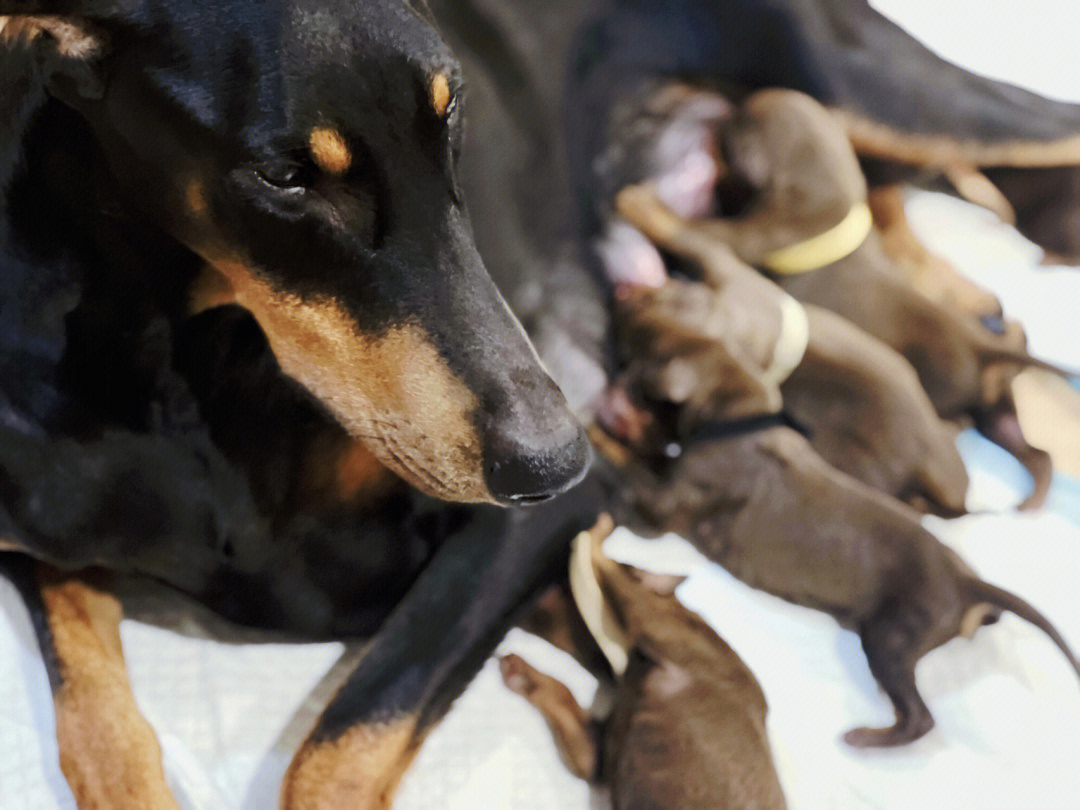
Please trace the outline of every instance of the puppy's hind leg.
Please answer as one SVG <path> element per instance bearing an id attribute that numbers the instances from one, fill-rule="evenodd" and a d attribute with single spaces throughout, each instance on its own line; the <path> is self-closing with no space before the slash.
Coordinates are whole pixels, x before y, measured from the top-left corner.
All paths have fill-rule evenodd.
<path id="1" fill-rule="evenodd" d="M 923 653 L 918 631 L 891 616 L 872 620 L 861 629 L 862 643 L 872 673 L 894 705 L 898 722 L 887 728 L 856 728 L 846 733 L 843 738 L 848 744 L 859 748 L 899 746 L 913 741 L 927 734 L 934 726 L 933 717 L 918 692 L 915 682 L 915 665 Z"/>
<path id="2" fill-rule="evenodd" d="M 1021 511 L 1037 510 L 1046 502 L 1052 483 L 1053 465 L 1050 455 L 1045 451 L 1029 444 L 1023 433 L 1012 398 L 1006 395 L 997 405 L 976 416 L 976 426 L 979 432 L 1014 456 L 1030 474 L 1034 483 L 1032 491 L 1017 507 Z"/>
<path id="3" fill-rule="evenodd" d="M 74 795 L 79 810 L 178 810 L 178 805 L 168 789 L 161 761 L 161 749 L 151 728 L 139 712 L 131 691 L 120 643 L 119 627 L 122 611 L 116 598 L 76 575 L 67 575 L 26 558 L 8 554 L 1 568 L 21 592 L 29 610 L 48 671 L 54 699 L 60 767 Z"/>

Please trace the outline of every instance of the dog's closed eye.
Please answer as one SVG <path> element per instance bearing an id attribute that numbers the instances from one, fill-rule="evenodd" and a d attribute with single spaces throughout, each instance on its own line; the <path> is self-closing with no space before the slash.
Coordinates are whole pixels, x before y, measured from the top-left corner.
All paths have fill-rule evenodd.
<path id="1" fill-rule="evenodd" d="M 278 190 L 301 192 L 306 186 L 303 168 L 300 164 L 291 160 L 284 159 L 269 161 L 254 168 L 255 175 L 264 183 Z"/>

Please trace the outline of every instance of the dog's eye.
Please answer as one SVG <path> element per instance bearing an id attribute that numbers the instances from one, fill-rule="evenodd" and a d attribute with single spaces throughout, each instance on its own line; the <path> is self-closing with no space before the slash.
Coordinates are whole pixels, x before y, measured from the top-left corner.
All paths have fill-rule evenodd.
<path id="1" fill-rule="evenodd" d="M 443 117 L 447 121 L 451 120 L 458 108 L 458 100 L 457 96 L 453 96 L 450 100 L 447 106 Z"/>
<path id="2" fill-rule="evenodd" d="M 255 170 L 256 176 L 263 182 L 279 190 L 292 191 L 300 191 L 304 188 L 302 167 L 292 161 L 275 161 L 258 166 Z"/>

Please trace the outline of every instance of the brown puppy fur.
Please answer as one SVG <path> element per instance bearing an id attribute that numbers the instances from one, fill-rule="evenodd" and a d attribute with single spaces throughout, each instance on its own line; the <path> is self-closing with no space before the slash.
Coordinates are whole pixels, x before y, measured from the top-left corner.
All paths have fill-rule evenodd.
<path id="1" fill-rule="evenodd" d="M 826 310 L 807 305 L 808 342 L 800 364 L 777 386 L 762 373 L 773 362 L 785 293 L 737 259 L 726 245 L 684 225 L 646 187 L 625 189 L 616 200 L 621 214 L 664 249 L 699 266 L 709 285 L 672 281 L 657 289 L 644 289 L 620 302 L 621 343 L 635 375 L 649 377 L 667 400 L 682 404 L 682 420 L 729 420 L 781 410 L 810 431 L 813 448 L 830 463 L 867 484 L 942 514 L 962 514 L 969 479 L 949 429 L 936 414 L 909 363 L 888 347 Z"/>
<path id="2" fill-rule="evenodd" d="M 700 810 L 731 808 L 780 810 L 786 806 L 772 759 L 765 724 L 767 705 L 759 683 L 739 657 L 699 616 L 682 606 L 672 593 L 678 580 L 654 577 L 614 563 L 600 552 L 601 537 L 592 533 L 592 563 L 605 601 L 627 641 L 628 665 L 616 688 L 611 718 L 602 723 L 591 720 L 562 683 L 538 671 L 515 655 L 501 659 L 504 682 L 544 713 L 568 765 L 579 777 L 609 783 L 615 810 L 643 810 L 660 807 Z"/>
<path id="3" fill-rule="evenodd" d="M 896 724 L 885 729 L 858 728 L 847 733 L 844 740 L 857 747 L 896 746 L 920 738 L 933 727 L 933 718 L 915 686 L 915 665 L 927 652 L 958 636 L 968 635 L 1000 610 L 1010 610 L 1045 631 L 1062 650 L 1080 676 L 1080 666 L 1060 635 L 1034 608 L 1013 595 L 980 580 L 963 561 L 922 527 L 916 512 L 826 465 L 799 433 L 780 425 L 726 435 L 703 436 L 684 446 L 678 459 L 650 465 L 635 463 L 623 468 L 630 519 L 649 532 L 676 531 L 744 582 L 792 602 L 826 612 L 860 635 L 870 669 L 896 708 Z M 642 432 L 636 451 L 654 457 L 658 423 L 640 415 L 627 418 L 653 427 Z"/>
<path id="4" fill-rule="evenodd" d="M 948 419 L 974 414 L 979 429 L 1023 461 L 1035 479 L 1035 490 L 1021 508 L 1034 508 L 1044 501 L 1050 485 L 1048 457 L 1028 445 L 1017 427 L 1008 384 L 1025 365 L 1040 364 L 1026 354 L 1022 333 L 996 333 L 965 312 L 947 308 L 925 297 L 900 275 L 875 234 L 871 234 L 852 254 L 817 269 L 776 279 L 780 285 L 798 299 L 836 312 L 900 352 L 911 362 L 938 412 Z M 771 253 L 804 242 L 837 226 L 852 209 L 867 201 L 866 182 L 843 126 L 830 112 L 807 96 L 793 91 L 765 90 L 750 96 L 722 131 L 723 154 L 730 176 L 752 191 L 750 202 L 740 216 L 708 220 L 697 227 L 730 245 L 741 259 L 761 268 Z"/>

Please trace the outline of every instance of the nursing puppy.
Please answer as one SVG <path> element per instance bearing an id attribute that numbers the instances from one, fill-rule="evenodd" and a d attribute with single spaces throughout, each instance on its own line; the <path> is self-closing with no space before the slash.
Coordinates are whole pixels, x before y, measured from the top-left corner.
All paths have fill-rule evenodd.
<path id="1" fill-rule="evenodd" d="M 650 376 L 669 401 L 681 403 L 680 421 L 737 419 L 781 410 L 809 431 L 811 444 L 830 464 L 875 488 L 945 515 L 962 514 L 969 479 L 949 428 L 937 416 L 910 364 L 894 351 L 832 313 L 810 305 L 804 308 L 737 258 L 725 244 L 685 227 L 647 187 L 632 187 L 617 195 L 618 212 L 660 247 L 699 270 L 708 284 L 671 280 L 656 288 L 624 289 L 617 304 L 621 348 L 634 374 Z"/>
<path id="2" fill-rule="evenodd" d="M 571 576 L 575 597 L 593 633 L 606 642 L 618 680 L 611 716 L 604 721 L 593 721 L 561 682 L 540 672 L 514 654 L 500 660 L 504 681 L 543 713 L 571 770 L 581 778 L 610 784 L 614 810 L 739 808 L 743 810 L 782 810 L 786 805 L 772 759 L 765 724 L 767 705 L 759 683 L 739 657 L 699 616 L 682 606 L 672 593 L 679 579 L 651 575 L 618 564 L 604 556 L 599 545 L 610 530 L 610 520 L 576 540 Z"/>
<path id="3" fill-rule="evenodd" d="M 1029 603 L 982 580 L 954 553 L 923 528 L 915 511 L 828 466 L 797 432 L 779 423 L 732 426 L 700 425 L 697 435 L 684 443 L 673 461 L 669 438 L 650 413 L 636 407 L 623 392 L 610 396 L 605 424 L 644 461 L 622 459 L 627 514 L 616 516 L 643 532 L 676 531 L 743 582 L 794 603 L 823 611 L 859 634 L 872 673 L 895 706 L 897 722 L 889 728 L 855 728 L 843 738 L 855 747 L 897 746 L 917 739 L 933 728 L 933 718 L 915 686 L 915 666 L 926 653 L 959 635 L 968 636 L 1002 610 L 1010 610 L 1047 633 L 1080 676 L 1080 665 L 1056 630 Z"/>
<path id="4" fill-rule="evenodd" d="M 1052 475 L 1048 456 L 1022 439 L 1009 382 L 1027 365 L 1043 365 L 1026 353 L 1022 332 L 1005 329 L 998 318 L 987 323 L 928 299 L 903 278 L 873 232 L 865 179 L 843 127 L 827 110 L 807 96 L 788 90 L 764 90 L 751 95 L 720 131 L 721 151 L 729 175 L 718 186 L 721 196 L 735 188 L 743 203 L 738 213 L 691 225 L 728 244 L 741 259 L 772 274 L 781 287 L 799 300 L 834 311 L 904 355 L 911 362 L 936 409 L 945 418 L 973 417 L 979 430 L 1018 458 L 1035 478 L 1035 488 L 1021 508 L 1037 508 L 1045 499 Z"/>

